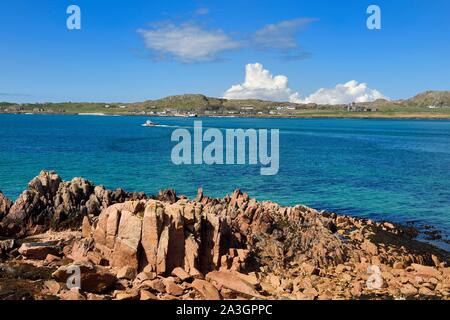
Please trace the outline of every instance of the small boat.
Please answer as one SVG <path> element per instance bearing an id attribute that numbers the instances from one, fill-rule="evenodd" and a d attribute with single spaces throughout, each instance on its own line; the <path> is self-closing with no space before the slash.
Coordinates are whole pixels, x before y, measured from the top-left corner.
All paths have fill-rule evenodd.
<path id="1" fill-rule="evenodd" d="M 148 120 L 141 126 L 148 127 L 153 127 L 159 124 L 153 122 L 149 120 Z"/>

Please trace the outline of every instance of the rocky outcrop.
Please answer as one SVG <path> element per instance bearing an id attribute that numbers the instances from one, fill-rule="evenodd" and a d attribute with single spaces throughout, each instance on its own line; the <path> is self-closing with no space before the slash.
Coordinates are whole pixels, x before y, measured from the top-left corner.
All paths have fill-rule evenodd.
<path id="1" fill-rule="evenodd" d="M 231 196 L 224 199 L 209 199 L 201 203 L 185 199 L 181 199 L 174 203 L 170 201 L 148 200 L 122 203 L 114 205 L 106 209 L 100 214 L 97 225 L 92 229 L 97 248 L 113 267 L 133 266 L 137 270 L 147 270 L 162 275 L 168 275 L 179 266 L 191 274 L 205 273 L 220 269 L 241 271 L 254 268 L 258 265 L 257 258 L 272 257 L 281 255 L 279 263 L 284 264 L 294 260 L 300 263 L 306 261 L 318 266 L 336 265 L 345 259 L 344 247 L 329 229 L 329 222 L 318 214 L 313 214 L 304 207 L 284 208 L 272 203 L 258 203 L 238 190 Z"/>
<path id="2" fill-rule="evenodd" d="M 113 204 L 135 199 L 142 199 L 146 197 L 144 193 L 127 193 L 121 189 L 115 191 L 107 190 L 101 186 L 96 186 L 88 180 L 81 178 L 75 178 L 68 182 L 63 181 L 55 172 L 42 171 L 39 175 L 29 182 L 28 189 L 22 193 L 10 208 L 6 199 L 0 193 L 0 218 L 4 214 L 0 231 L 7 235 L 22 236 L 40 233 L 50 228 L 58 230 L 80 226 L 85 216 L 96 216 L 104 209 Z"/>
<path id="3" fill-rule="evenodd" d="M 3 194 L 1 190 L 0 191 L 0 222 L 4 216 L 8 214 L 9 211 L 12 204 L 10 200 Z"/>
<path id="4" fill-rule="evenodd" d="M 310 274 L 316 274 L 321 269 L 336 266 L 349 261 L 358 263 L 365 261 L 393 264 L 400 261 L 408 265 L 412 263 L 435 264 L 437 252 L 430 250 L 430 246 L 418 243 L 412 247 L 407 244 L 415 241 L 404 230 L 387 223 L 379 223 L 317 211 L 304 206 L 284 207 L 268 202 L 259 203 L 239 190 L 223 199 L 212 199 L 204 196 L 200 190 L 194 202 L 184 198 L 171 197 L 167 202 L 152 199 L 115 204 L 102 211 L 96 224 L 91 228 L 96 248 L 105 259 L 114 267 L 132 266 L 137 272 L 144 270 L 168 277 L 175 270 L 181 268 L 191 275 L 206 274 L 212 271 L 225 270 L 246 272 L 256 270 L 263 265 L 270 270 L 298 266 Z M 389 243 L 389 246 L 378 246 L 380 242 Z"/>
<path id="5" fill-rule="evenodd" d="M 19 299 L 30 297 L 44 299 L 50 296 L 62 299 L 94 300 L 99 299 L 134 300 L 249 299 L 358 299 L 383 298 L 450 299 L 449 253 L 413 239 L 416 234 L 409 229 L 386 222 L 379 222 L 315 210 L 306 206 L 284 207 L 271 202 L 259 202 L 238 190 L 222 199 L 216 199 L 205 196 L 200 188 L 194 201 L 175 194 L 174 190 L 161 191 L 159 195 L 150 199 L 141 194 L 128 194 L 121 190 L 111 192 L 80 178 L 65 183 L 54 173 L 43 172 L 35 179 L 11 208 L 3 222 L 7 230 L 20 230 L 14 238 L 0 241 L 0 297 Z M 75 265 L 81 272 L 81 288 L 66 288 L 69 272 Z M 42 232 L 50 228 L 60 230 L 71 226 L 74 221 L 78 231 L 67 230 Z M 27 234 L 40 232 L 40 236 L 18 237 Z"/>

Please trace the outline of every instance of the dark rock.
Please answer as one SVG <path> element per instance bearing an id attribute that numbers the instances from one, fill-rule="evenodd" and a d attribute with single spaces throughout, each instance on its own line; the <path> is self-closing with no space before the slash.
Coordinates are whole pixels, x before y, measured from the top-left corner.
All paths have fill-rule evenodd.
<path id="1" fill-rule="evenodd" d="M 81 226 L 84 217 L 88 215 L 98 216 L 101 211 L 111 205 L 135 199 L 145 199 L 146 195 L 142 193 L 127 193 L 121 189 L 112 192 L 94 184 L 84 178 L 74 178 L 69 182 L 65 182 L 54 172 L 43 171 L 28 184 L 28 190 L 24 191 L 9 209 L 10 203 L 0 194 L 0 216 L 5 215 L 0 231 L 4 234 L 18 236 L 32 235 L 38 232 L 43 232 L 51 228 L 55 230 L 75 229 Z M 35 226 L 42 226 L 36 230 Z"/>
<path id="2" fill-rule="evenodd" d="M 3 218 L 3 217 L 7 215 L 9 211 L 11 206 L 12 206 L 12 202 L 5 196 L 4 195 L 0 189 L 0 222 Z"/>
<path id="3" fill-rule="evenodd" d="M 15 240 L 13 239 L 7 239 L 9 240 L 4 240 L 0 241 L 0 257 L 4 256 L 13 250 L 15 246 Z"/>
<path id="4" fill-rule="evenodd" d="M 46 242 L 44 243 L 24 243 L 19 249 L 19 253 L 25 257 L 29 259 L 44 260 L 46 259 L 47 255 L 58 255 L 60 250 L 56 242 Z"/>
<path id="5" fill-rule="evenodd" d="M 158 200 L 163 202 L 174 203 L 178 201 L 178 199 L 176 193 L 173 189 L 169 189 L 167 190 L 163 190 L 159 192 Z"/>

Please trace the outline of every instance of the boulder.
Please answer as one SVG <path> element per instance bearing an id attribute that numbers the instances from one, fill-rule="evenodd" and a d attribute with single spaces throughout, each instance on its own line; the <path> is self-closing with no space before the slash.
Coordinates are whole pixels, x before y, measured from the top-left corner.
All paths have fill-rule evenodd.
<path id="1" fill-rule="evenodd" d="M 158 247 L 156 259 L 156 271 L 158 275 L 165 275 L 168 270 L 167 269 L 167 262 L 166 260 L 168 252 L 169 242 L 169 230 L 170 226 L 166 225 L 164 227 L 159 239 L 158 243 Z"/>
<path id="2" fill-rule="evenodd" d="M 64 290 L 59 294 L 59 298 L 62 300 L 73 301 L 87 300 L 86 299 L 80 292 L 79 289 L 75 288 L 73 288 L 69 290 Z"/>
<path id="3" fill-rule="evenodd" d="M 169 238 L 167 250 L 166 263 L 166 272 L 170 273 L 175 267 L 184 267 L 185 247 L 184 220 L 182 213 L 182 207 L 176 204 L 168 205 L 165 207 L 165 211 L 168 217 L 168 232 Z"/>
<path id="4" fill-rule="evenodd" d="M 155 272 L 148 272 L 144 271 L 140 273 L 136 276 L 135 282 L 136 280 L 139 283 L 141 283 L 148 280 L 153 280 L 157 277 Z"/>
<path id="5" fill-rule="evenodd" d="M 114 206 L 110 209 L 108 208 L 106 216 L 106 226 L 103 226 L 106 232 L 105 240 L 105 244 L 107 248 L 113 249 L 115 244 L 115 240 L 118 230 L 121 214 L 122 213 L 115 207 L 118 207 L 117 204 L 114 208 Z"/>
<path id="6" fill-rule="evenodd" d="M 132 290 L 130 291 L 124 291 L 116 292 L 115 295 L 115 300 L 127 301 L 134 300 L 139 300 L 140 298 L 140 292 L 137 290 Z"/>
<path id="7" fill-rule="evenodd" d="M 415 288 L 412 284 L 408 283 L 406 284 L 400 288 L 400 292 L 405 296 L 407 297 L 411 297 L 417 294 L 418 292 L 417 288 Z"/>
<path id="8" fill-rule="evenodd" d="M 226 271 L 214 271 L 206 274 L 206 279 L 211 282 L 215 282 L 219 287 L 227 288 L 239 294 L 249 297 L 262 298 L 262 296 L 257 292 L 253 286 L 234 273 Z"/>
<path id="9" fill-rule="evenodd" d="M 45 260 L 48 255 L 58 255 L 60 250 L 56 242 L 46 242 L 44 243 L 26 243 L 22 244 L 18 251 L 22 255 L 26 258 L 31 259 L 41 260 Z"/>
<path id="10" fill-rule="evenodd" d="M 112 256 L 111 266 L 116 267 L 123 267 L 128 266 L 137 269 L 139 265 L 138 249 L 141 241 L 142 225 L 142 219 L 128 211 L 122 211 L 118 230 L 118 234 L 115 242 L 113 255 Z"/>
<path id="11" fill-rule="evenodd" d="M 144 250 L 145 259 L 150 269 L 149 271 L 156 271 L 157 259 L 159 240 L 162 230 L 163 217 L 164 211 L 164 207 L 162 203 L 154 200 L 150 200 L 147 204 L 144 214 L 142 230 L 142 246 Z"/>
<path id="12" fill-rule="evenodd" d="M 1 257 L 7 254 L 12 250 L 14 249 L 15 245 L 15 240 L 13 239 L 9 239 L 7 240 L 1 240 L 0 243 L 0 257 Z"/>
<path id="13" fill-rule="evenodd" d="M 193 277 L 182 268 L 178 267 L 172 270 L 172 275 L 179 278 L 183 282 L 188 280 L 192 278 Z"/>
<path id="14" fill-rule="evenodd" d="M 219 292 L 214 285 L 204 280 L 199 279 L 195 279 L 191 285 L 192 289 L 193 288 L 201 295 L 203 299 L 208 300 L 221 300 L 221 297 Z"/>
<path id="15" fill-rule="evenodd" d="M 101 201 L 95 194 L 96 193 L 91 193 L 88 200 L 85 205 L 87 210 L 86 211 L 88 215 L 95 215 L 95 216 L 99 215 L 102 209 L 103 205 Z"/>
<path id="16" fill-rule="evenodd" d="M 89 238 L 91 234 L 91 224 L 89 219 L 86 215 L 83 219 L 82 224 L 82 236 L 86 238 Z"/>
<path id="17" fill-rule="evenodd" d="M 4 218 L 5 222 L 22 226 L 23 225 L 33 225 L 42 224 L 43 221 L 49 218 L 48 213 L 48 206 L 41 200 L 37 194 L 30 191 L 26 190 L 19 196 L 15 202 L 11 207 L 8 214 Z"/>
<path id="18" fill-rule="evenodd" d="M 61 290 L 61 285 L 57 282 L 54 280 L 48 280 L 44 282 L 44 287 L 45 287 L 47 292 L 52 295 L 57 295 Z"/>
<path id="19" fill-rule="evenodd" d="M 178 201 L 178 198 L 175 191 L 172 189 L 168 189 L 170 190 L 161 190 L 159 193 L 158 200 L 163 202 L 174 203 Z"/>
<path id="20" fill-rule="evenodd" d="M 147 290 L 141 290 L 140 293 L 140 300 L 146 301 L 151 300 L 159 300 L 158 297 L 149 291 Z"/>
<path id="21" fill-rule="evenodd" d="M 430 289 L 427 287 L 421 287 L 419 290 L 419 295 L 426 296 L 433 296 L 434 294 L 434 292 Z"/>
<path id="22" fill-rule="evenodd" d="M 258 277 L 255 272 L 252 272 L 248 274 L 243 274 L 236 271 L 231 271 L 232 273 L 246 282 L 252 285 L 252 286 L 256 286 L 260 284 Z"/>
<path id="23" fill-rule="evenodd" d="M 162 280 L 165 286 L 165 289 L 168 294 L 175 296 L 179 296 L 183 295 L 184 291 L 181 287 L 176 284 L 173 278 L 169 277 L 170 278 L 165 278 Z"/>
<path id="24" fill-rule="evenodd" d="M 148 285 L 150 288 L 157 292 L 161 293 L 165 293 L 166 291 L 166 287 L 162 280 L 158 278 L 153 280 L 147 281 L 145 281 L 144 284 Z"/>
<path id="25" fill-rule="evenodd" d="M 77 241 L 74 241 L 71 246 L 67 246 L 64 248 L 64 252 L 65 256 L 71 259 L 76 262 L 87 262 L 89 259 L 89 255 L 92 254 L 93 244 L 92 239 L 88 238 L 84 238 Z"/>
<path id="26" fill-rule="evenodd" d="M 4 221 L 7 224 L 13 224 L 18 227 L 20 235 L 33 235 L 32 229 L 36 226 L 41 226 L 38 232 L 44 232 L 49 229 L 61 230 L 80 227 L 85 216 L 90 215 L 96 216 L 109 206 L 119 203 L 123 203 L 129 200 L 139 200 L 147 198 L 144 193 L 127 193 L 122 190 L 113 191 L 107 190 L 100 186 L 96 186 L 91 182 L 82 178 L 74 178 L 69 182 L 64 181 L 54 172 L 42 171 L 39 175 L 30 181 L 28 185 L 28 189 L 23 192 L 12 206 L 3 198 L 0 192 L 0 218 L 5 214 Z"/>
<path id="27" fill-rule="evenodd" d="M 127 266 L 122 268 L 117 272 L 117 278 L 119 279 L 123 279 L 132 280 L 136 278 L 136 269 L 135 269 L 131 267 Z"/>
<path id="28" fill-rule="evenodd" d="M 7 215 L 12 205 L 12 202 L 3 194 L 1 190 L 0 191 L 0 222 L 3 218 L 3 217 Z"/>
<path id="29" fill-rule="evenodd" d="M 102 293 L 112 288 L 117 281 L 117 278 L 106 269 L 105 268 L 86 263 L 78 263 L 68 266 L 63 266 L 56 270 L 52 275 L 53 278 L 60 282 L 66 282 L 69 277 L 77 273 L 73 271 L 78 269 L 80 273 L 80 280 L 81 290 L 86 292 L 97 293 Z"/>
<path id="30" fill-rule="evenodd" d="M 429 277 L 440 278 L 441 276 L 441 274 L 438 269 L 434 267 L 421 265 L 419 264 L 414 263 L 410 266 L 420 275 Z"/>
<path id="31" fill-rule="evenodd" d="M 39 175 L 31 180 L 28 185 L 29 189 L 33 192 L 45 198 L 51 199 L 55 196 L 60 184 L 62 181 L 58 174 L 52 171 L 49 172 L 45 171 L 41 171 Z"/>
<path id="32" fill-rule="evenodd" d="M 61 259 L 59 256 L 51 255 L 53 254 L 48 254 L 45 259 L 45 261 L 48 265 L 49 264 L 62 260 Z"/>

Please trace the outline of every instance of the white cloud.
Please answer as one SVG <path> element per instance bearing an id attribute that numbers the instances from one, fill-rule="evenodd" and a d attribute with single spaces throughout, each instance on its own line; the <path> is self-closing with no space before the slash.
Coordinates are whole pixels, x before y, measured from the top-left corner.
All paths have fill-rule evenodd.
<path id="1" fill-rule="evenodd" d="M 298 33 L 309 24 L 315 21 L 315 19 L 305 18 L 298 18 L 291 20 L 286 20 L 273 24 L 268 24 L 254 33 L 251 38 L 251 41 L 257 48 L 265 50 L 276 51 L 280 53 L 282 58 L 290 60 L 304 59 L 309 57 L 309 53 L 303 51 L 296 38 Z"/>
<path id="2" fill-rule="evenodd" d="M 252 37 L 252 41 L 257 45 L 266 48 L 273 48 L 290 49 L 298 47 L 298 43 L 295 37 L 298 32 L 302 28 L 306 26 L 316 20 L 307 18 L 299 18 L 291 20 L 286 20 L 273 24 L 268 24 L 263 27 L 255 32 Z"/>
<path id="3" fill-rule="evenodd" d="M 287 101 L 293 98 L 297 98 L 298 94 L 292 92 L 288 85 L 288 78 L 282 75 L 274 76 L 259 63 L 247 64 L 246 67 L 245 81 L 241 84 L 234 85 L 224 93 L 224 98 L 229 99 L 258 99 L 276 101 Z"/>
<path id="4" fill-rule="evenodd" d="M 205 15 L 209 14 L 209 9 L 205 7 L 201 7 L 199 8 L 198 8 L 195 10 L 195 14 L 200 16 L 201 15 Z"/>
<path id="5" fill-rule="evenodd" d="M 154 25 L 152 29 L 147 30 L 139 28 L 138 33 L 143 37 L 146 47 L 155 53 L 155 55 L 162 58 L 171 57 L 181 62 L 188 63 L 216 60 L 219 53 L 226 50 L 235 49 L 243 45 L 239 42 L 234 40 L 221 30 L 205 30 L 194 24 L 187 23 L 178 26 L 170 23 Z"/>
<path id="6" fill-rule="evenodd" d="M 355 79 L 344 84 L 339 84 L 332 88 L 322 88 L 318 90 L 304 99 L 297 98 L 292 102 L 305 103 L 328 104 L 346 104 L 354 102 L 368 102 L 380 99 L 387 99 L 384 95 L 377 90 L 373 89 L 370 89 L 366 83 L 358 83 Z"/>
<path id="7" fill-rule="evenodd" d="M 358 83 L 355 79 L 344 84 L 339 84 L 332 88 L 324 88 L 320 89 L 306 98 L 302 99 L 299 93 L 292 90 L 288 84 L 288 78 L 283 75 L 274 76 L 259 63 L 246 65 L 245 83 L 234 85 L 224 93 L 224 98 L 229 99 L 257 99 L 275 101 L 286 101 L 303 104 L 307 103 L 326 104 L 345 104 L 353 102 L 367 102 L 379 99 L 388 99 L 377 90 L 368 88 L 367 83 Z"/>
<path id="8" fill-rule="evenodd" d="M 299 31 L 315 20 L 308 18 L 297 18 L 299 19 L 286 20 L 272 24 L 268 24 L 251 34 L 247 35 L 241 34 L 239 40 L 232 37 L 220 29 L 206 29 L 193 22 L 177 24 L 171 22 L 157 23 L 152 24 L 149 28 L 136 30 L 144 41 L 145 47 L 150 50 L 153 58 L 162 60 L 165 59 L 172 59 L 180 62 L 187 63 L 210 61 L 218 60 L 220 53 L 227 50 L 247 48 L 262 50 L 275 54 L 286 60 L 295 60 L 308 58 L 310 55 L 302 49 L 296 37 Z M 209 9 L 205 7 L 199 7 L 193 13 L 196 18 L 209 14 Z"/>

